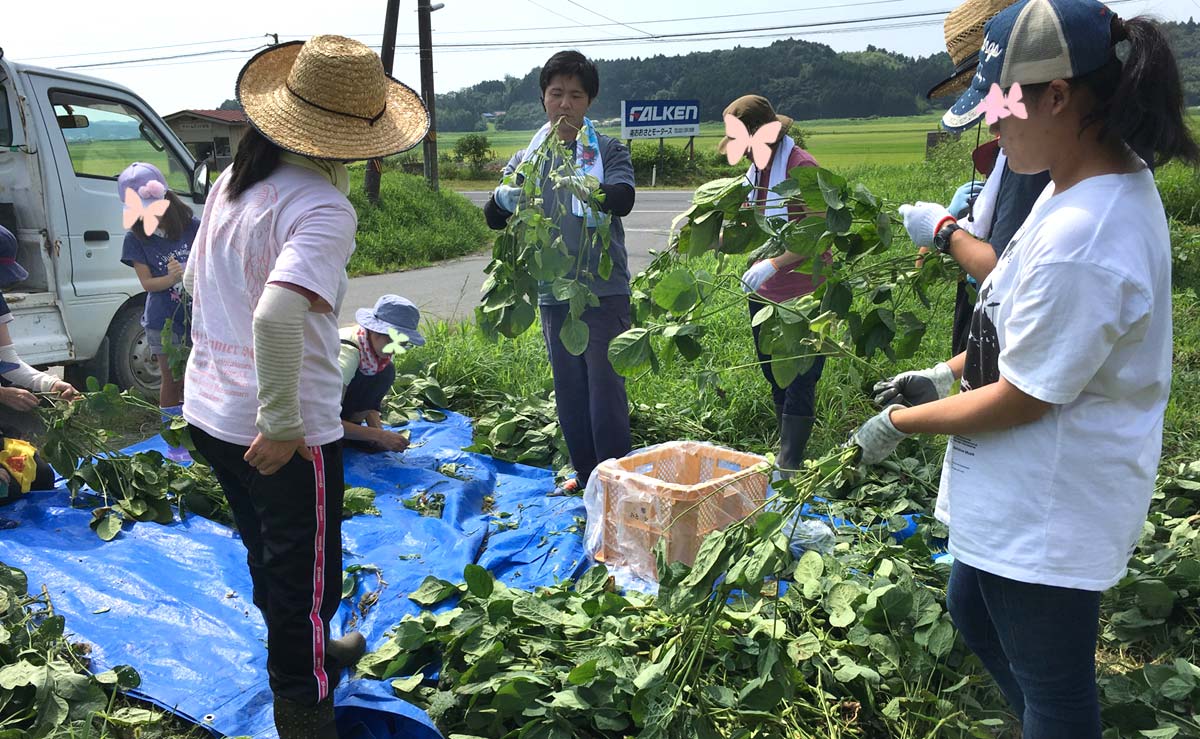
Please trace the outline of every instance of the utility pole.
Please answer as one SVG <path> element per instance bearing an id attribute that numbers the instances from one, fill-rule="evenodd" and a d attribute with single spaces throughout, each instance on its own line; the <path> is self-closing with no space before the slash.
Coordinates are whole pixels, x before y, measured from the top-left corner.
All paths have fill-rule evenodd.
<path id="1" fill-rule="evenodd" d="M 385 19 L 384 34 L 380 56 L 385 74 L 392 76 L 395 48 L 395 42 L 397 30 L 400 0 L 388 0 Z M 364 178 L 364 189 L 369 202 L 378 205 L 383 161 L 379 158 L 368 160 Z"/>
<path id="2" fill-rule="evenodd" d="M 418 11 L 420 58 L 421 92 L 429 114 L 430 127 L 423 146 L 424 171 L 429 187 L 435 191 L 439 190 L 436 131 L 435 98 L 433 76 L 431 28 L 431 13 L 442 7 L 441 2 L 434 7 L 429 0 L 418 0 Z"/>

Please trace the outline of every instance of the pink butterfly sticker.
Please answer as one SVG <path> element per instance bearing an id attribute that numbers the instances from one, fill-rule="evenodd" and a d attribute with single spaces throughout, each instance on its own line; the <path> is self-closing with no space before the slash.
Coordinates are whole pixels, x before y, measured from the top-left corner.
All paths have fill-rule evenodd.
<path id="1" fill-rule="evenodd" d="M 991 125 L 1004 118 L 1011 116 L 1025 120 L 1028 116 L 1026 107 L 1022 101 L 1022 91 L 1019 83 L 1013 84 L 1007 97 L 998 84 L 993 83 L 983 102 L 981 109 L 985 114 L 986 124 Z"/>
<path id="2" fill-rule="evenodd" d="M 753 164 L 761 170 L 769 163 L 772 151 L 771 146 L 778 138 L 783 124 L 777 120 L 762 125 L 751 135 L 743 122 L 732 114 L 726 114 L 724 118 L 726 136 L 730 139 L 726 146 L 727 159 L 731 165 L 736 164 L 749 151 Z"/>
<path id="3" fill-rule="evenodd" d="M 142 205 L 142 200 L 132 188 L 126 188 L 124 197 L 123 228 L 130 229 L 140 218 L 146 237 L 152 235 L 157 228 L 160 220 L 170 206 L 170 202 L 164 199 L 146 205 Z"/>

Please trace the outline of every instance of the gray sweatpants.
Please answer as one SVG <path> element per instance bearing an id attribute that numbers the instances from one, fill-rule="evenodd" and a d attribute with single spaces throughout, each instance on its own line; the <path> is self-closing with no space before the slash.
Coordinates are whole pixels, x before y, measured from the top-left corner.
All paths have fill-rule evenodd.
<path id="1" fill-rule="evenodd" d="M 631 449 L 629 412 L 624 380 L 611 366 L 607 353 L 611 340 L 631 327 L 629 295 L 600 297 L 600 307 L 587 309 L 580 318 L 589 327 L 589 344 L 581 356 L 570 355 L 559 338 L 559 332 L 568 315 L 568 305 L 541 305 L 540 310 L 543 332 L 552 368 L 558 418 L 573 466 L 577 472 L 580 486 L 585 485 L 594 467 L 606 459 L 625 456 Z"/>

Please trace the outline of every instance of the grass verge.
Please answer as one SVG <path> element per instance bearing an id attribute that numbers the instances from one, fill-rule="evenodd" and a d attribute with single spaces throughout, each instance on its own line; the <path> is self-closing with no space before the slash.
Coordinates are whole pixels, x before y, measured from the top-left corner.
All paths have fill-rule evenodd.
<path id="1" fill-rule="evenodd" d="M 379 205 L 368 203 L 363 187 L 364 167 L 352 168 L 350 199 L 358 214 L 357 246 L 347 269 L 351 276 L 386 273 L 423 266 L 475 252 L 489 243 L 490 235 L 481 210 L 465 197 L 449 189 L 434 192 L 428 188 L 422 178 L 396 171 L 385 171 L 382 176 Z"/>

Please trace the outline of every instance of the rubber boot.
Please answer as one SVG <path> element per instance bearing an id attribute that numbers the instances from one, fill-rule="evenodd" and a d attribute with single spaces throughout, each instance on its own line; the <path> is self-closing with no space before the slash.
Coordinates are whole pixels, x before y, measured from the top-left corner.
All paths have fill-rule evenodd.
<path id="1" fill-rule="evenodd" d="M 337 670 L 354 667 L 366 652 L 366 640 L 361 632 L 353 631 L 338 639 L 329 639 L 326 644 L 326 654 L 331 667 Z"/>
<path id="2" fill-rule="evenodd" d="M 339 739 L 334 717 L 333 698 L 329 697 L 315 705 L 306 705 L 277 696 L 274 700 L 274 721 L 280 739 Z"/>
<path id="3" fill-rule="evenodd" d="M 789 479 L 803 464 L 806 448 L 814 426 L 814 417 L 791 415 L 781 413 L 780 422 L 780 450 L 776 460 L 776 464 L 780 471 L 780 478 Z"/>

